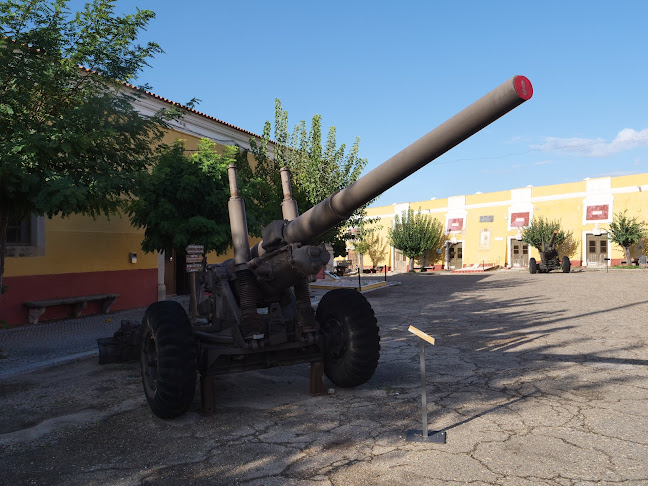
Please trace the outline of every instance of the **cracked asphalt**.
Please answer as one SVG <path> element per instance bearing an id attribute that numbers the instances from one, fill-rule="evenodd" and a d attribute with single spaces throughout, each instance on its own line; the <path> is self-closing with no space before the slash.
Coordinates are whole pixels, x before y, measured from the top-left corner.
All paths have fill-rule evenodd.
<path id="1" fill-rule="evenodd" d="M 399 275 L 402 286 L 379 289 L 366 295 L 379 319 L 382 351 L 378 369 L 371 382 L 354 389 L 339 389 L 319 398 L 309 396 L 309 368 L 304 365 L 224 376 L 216 379 L 217 409 L 210 417 L 201 415 L 198 389 L 191 412 L 178 419 L 165 422 L 153 416 L 145 402 L 137 363 L 98 365 L 96 356 L 18 376 L 0 377 L 0 484 L 87 485 L 344 485 L 478 484 L 491 485 L 602 485 L 648 483 L 648 270 L 625 271 L 533 274 L 515 271 L 462 275 Z M 436 337 L 436 346 L 427 346 L 427 395 L 430 430 L 447 430 L 447 444 L 406 442 L 406 430 L 420 427 L 421 406 L 418 338 L 406 331 L 410 324 Z M 335 387 L 325 379 L 326 389 Z"/>

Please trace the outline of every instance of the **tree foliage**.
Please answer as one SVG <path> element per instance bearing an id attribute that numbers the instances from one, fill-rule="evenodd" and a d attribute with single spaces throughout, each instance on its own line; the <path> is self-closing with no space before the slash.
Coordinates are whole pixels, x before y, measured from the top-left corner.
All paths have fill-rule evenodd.
<path id="1" fill-rule="evenodd" d="M 161 114 L 151 117 L 142 116 L 131 105 L 139 90 L 125 87 L 121 82 L 132 81 L 155 53 L 162 52 L 158 44 L 150 43 L 143 46 L 135 43 L 138 34 L 155 15 L 149 10 L 137 10 L 134 14 L 119 16 L 114 14 L 114 0 L 94 0 L 74 15 L 67 7 L 67 0 L 8 0 L 0 2 L 0 259 L 0 285 L 3 272 L 6 247 L 6 231 L 9 218 L 22 218 L 32 214 L 52 216 L 78 213 L 92 216 L 116 212 L 136 183 L 137 177 L 152 162 L 154 142 L 161 138 L 163 124 L 169 114 Z"/>
<path id="2" fill-rule="evenodd" d="M 251 151 L 257 162 L 254 172 L 258 185 L 256 202 L 266 222 L 282 218 L 281 211 L 282 192 L 279 170 L 283 167 L 291 168 L 293 193 L 293 197 L 297 200 L 299 211 L 303 213 L 327 197 L 356 181 L 368 161 L 359 157 L 359 141 L 357 137 L 348 152 L 345 143 L 337 147 L 335 126 L 330 127 L 325 145 L 322 146 L 321 116 L 317 114 L 313 116 L 309 130 L 307 130 L 305 121 L 300 121 L 290 134 L 288 127 L 288 113 L 282 107 L 280 100 L 276 98 L 275 102 L 274 145 L 270 145 L 272 126 L 270 122 L 266 122 L 260 139 L 250 139 Z M 365 213 L 365 207 L 356 210 L 347 223 L 343 222 L 317 239 L 317 241 L 332 242 L 336 255 L 344 255 L 346 250 L 346 241 L 349 237 L 345 229 L 358 225 Z"/>
<path id="3" fill-rule="evenodd" d="M 387 264 L 388 252 L 388 242 L 382 237 L 381 237 L 378 231 L 373 231 L 366 234 L 363 240 L 367 244 L 365 253 L 371 258 L 374 267 L 381 263 Z"/>
<path id="4" fill-rule="evenodd" d="M 631 218 L 627 216 L 627 210 L 622 213 L 615 213 L 612 221 L 609 226 L 610 230 L 609 239 L 613 242 L 624 248 L 625 258 L 628 264 L 631 260 L 630 247 L 639 242 L 648 236 L 648 230 L 646 229 L 645 222 L 639 222 L 636 216 Z"/>
<path id="5" fill-rule="evenodd" d="M 372 243 L 368 233 L 363 236 L 364 237 L 358 238 L 357 235 L 354 239 L 353 244 L 358 254 L 362 255 L 367 254 L 370 248 Z"/>
<path id="6" fill-rule="evenodd" d="M 248 228 L 251 235 L 259 236 L 261 227 L 250 199 L 251 185 L 245 179 L 245 175 L 250 173 L 246 152 L 239 151 L 238 147 L 226 146 L 222 154 L 217 153 L 213 142 L 203 138 L 199 144 L 199 149 L 190 156 L 186 155 L 183 143 L 179 141 L 163 152 L 150 173 L 142 175 L 139 186 L 134 193 L 136 197 L 129 206 L 130 221 L 135 227 L 146 229 L 142 247 L 145 252 L 175 250 L 182 253 L 188 244 L 204 245 L 206 252 L 214 251 L 220 254 L 225 253 L 232 243 L 228 214 L 229 184 L 227 168 L 230 163 L 240 167 L 239 178 L 242 197 L 248 200 L 247 209 Z"/>
<path id="7" fill-rule="evenodd" d="M 426 251 L 438 249 L 443 240 L 443 225 L 441 221 L 428 215 L 423 215 L 420 210 L 415 213 L 411 208 L 407 212 L 403 212 L 401 216 L 396 215 L 394 219 L 394 226 L 389 231 L 390 244 L 410 259 L 410 270 L 413 270 L 413 259 L 418 256 L 423 255 Z"/>
<path id="8" fill-rule="evenodd" d="M 567 240 L 571 239 L 572 233 L 565 231 L 561 228 L 560 220 L 550 220 L 547 218 L 534 216 L 530 224 L 521 230 L 522 240 L 538 250 L 541 253 L 549 243 L 554 231 L 557 231 L 556 238 L 554 244 L 556 246 L 563 244 Z"/>
<path id="9" fill-rule="evenodd" d="M 380 254 L 376 247 L 380 241 L 378 234 L 382 226 L 369 225 L 364 221 L 351 232 L 353 236 L 353 245 L 359 256 L 359 265 L 361 269 L 364 267 L 363 256 L 368 253 L 375 267 L 377 261 L 376 257 Z M 371 218 L 372 223 L 378 220 L 380 218 Z"/>

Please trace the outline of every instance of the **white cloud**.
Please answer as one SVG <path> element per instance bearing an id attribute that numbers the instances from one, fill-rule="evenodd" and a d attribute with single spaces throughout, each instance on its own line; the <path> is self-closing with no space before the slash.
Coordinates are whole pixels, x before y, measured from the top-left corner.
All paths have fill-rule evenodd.
<path id="1" fill-rule="evenodd" d="M 533 163 L 532 165 L 534 166 L 551 165 L 555 163 L 553 160 L 541 160 L 543 161 L 538 161 Z"/>
<path id="2" fill-rule="evenodd" d="M 571 138 L 547 137 L 544 144 L 532 146 L 534 149 L 538 149 L 542 151 L 548 151 L 559 152 L 582 157 L 603 157 L 626 151 L 639 146 L 648 146 L 648 129 L 638 131 L 628 128 L 623 128 L 611 142 L 601 138 L 594 139 L 580 138 L 575 137 Z"/>

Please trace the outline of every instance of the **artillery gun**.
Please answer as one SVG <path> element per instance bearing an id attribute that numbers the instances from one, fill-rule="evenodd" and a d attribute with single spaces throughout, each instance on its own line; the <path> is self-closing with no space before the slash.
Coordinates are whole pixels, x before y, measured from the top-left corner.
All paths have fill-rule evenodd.
<path id="1" fill-rule="evenodd" d="M 563 256 L 562 261 L 560 259 L 557 251 L 555 247 L 555 240 L 557 236 L 557 230 L 554 230 L 549 242 L 545 246 L 544 238 L 542 242 L 542 251 L 540 251 L 541 261 L 539 264 L 535 258 L 529 258 L 529 271 L 532 275 L 538 272 L 543 273 L 547 273 L 553 270 L 561 269 L 563 273 L 569 273 L 571 268 L 571 263 L 568 256 Z"/>
<path id="2" fill-rule="evenodd" d="M 202 410 L 213 409 L 213 378 L 221 374 L 301 363 L 315 363 L 334 384 L 341 387 L 355 387 L 368 381 L 373 375 L 379 361 L 380 341 L 377 321 L 370 305 L 363 295 L 351 289 L 336 289 L 325 294 L 315 311 L 311 305 L 309 281 L 331 258 L 323 245 L 310 245 L 311 241 L 347 218 L 357 209 L 522 103 L 532 97 L 532 84 L 523 76 L 516 75 L 346 188 L 330 196 L 300 216 L 291 193 L 289 170 L 281 169 L 284 198 L 282 205 L 283 220 L 270 222 L 262 231 L 262 241 L 250 249 L 243 199 L 239 195 L 236 168 L 231 165 L 228 170 L 231 197 L 228 205 L 233 244 L 234 258 L 218 264 L 205 265 L 197 275 L 197 301 L 192 307 L 191 320 L 180 304 L 172 301 L 155 302 L 148 307 L 143 318 L 140 363 L 145 394 L 152 411 L 161 418 L 177 417 L 189 409 L 194 397 L 197 372 L 201 375 Z"/>

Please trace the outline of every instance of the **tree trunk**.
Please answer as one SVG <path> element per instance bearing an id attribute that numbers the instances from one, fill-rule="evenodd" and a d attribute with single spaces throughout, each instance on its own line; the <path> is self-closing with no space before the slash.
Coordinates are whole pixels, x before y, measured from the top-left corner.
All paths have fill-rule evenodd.
<path id="1" fill-rule="evenodd" d="M 9 218 L 8 210 L 2 209 L 0 212 L 0 301 L 2 298 L 2 285 L 4 270 L 6 249 L 7 245 L 7 230 L 8 226 Z"/>
<path id="2" fill-rule="evenodd" d="M 624 246 L 624 248 L 626 264 L 629 265 L 631 264 L 631 259 L 630 246 Z"/>
<path id="3" fill-rule="evenodd" d="M 409 259 L 409 270 L 410 272 L 414 272 L 414 259 L 415 258 L 411 257 Z"/>
<path id="4" fill-rule="evenodd" d="M 364 266 L 363 263 L 363 254 L 361 253 L 359 253 L 359 273 L 363 273 Z"/>

